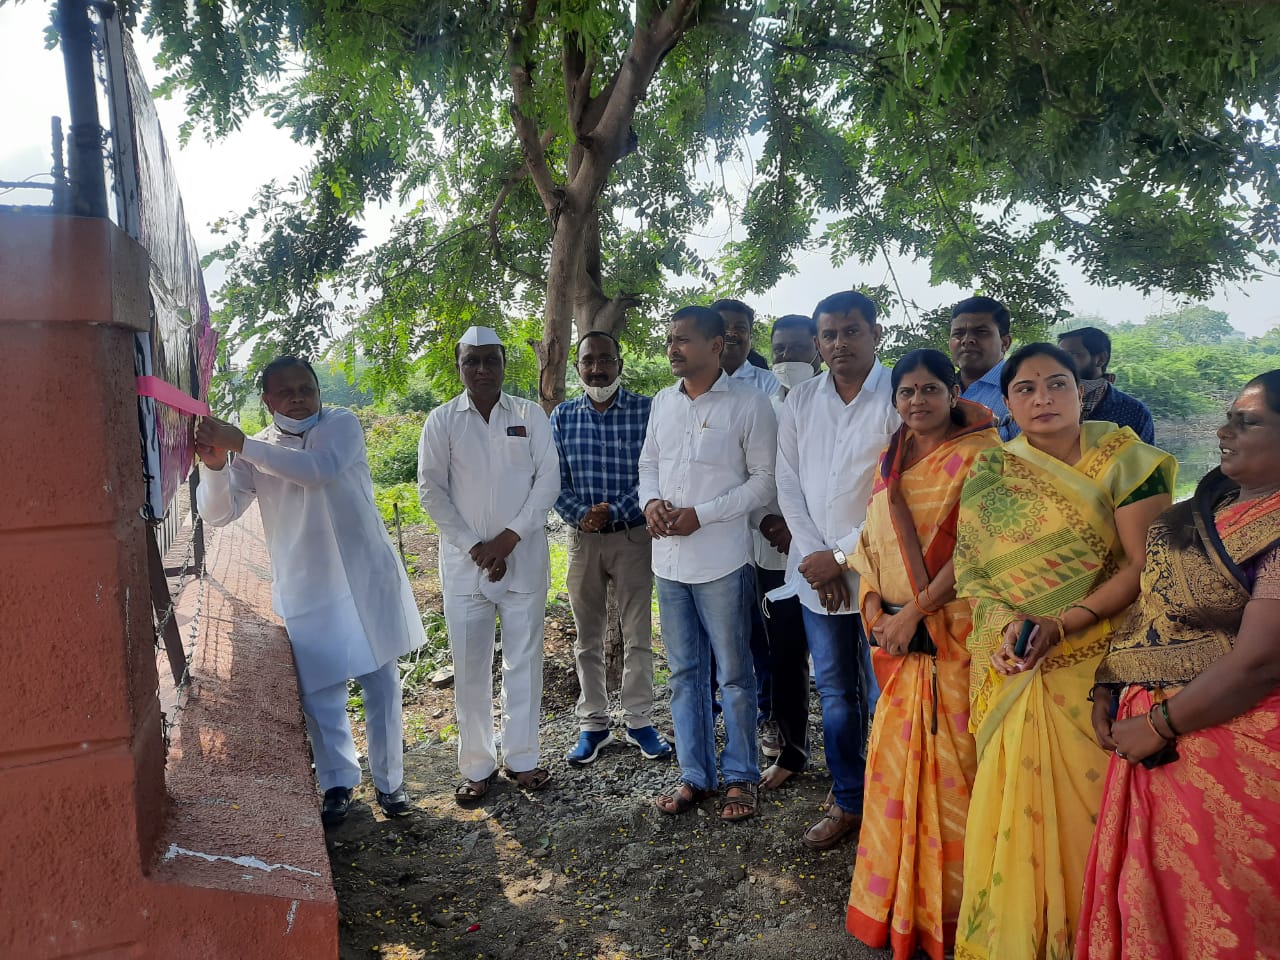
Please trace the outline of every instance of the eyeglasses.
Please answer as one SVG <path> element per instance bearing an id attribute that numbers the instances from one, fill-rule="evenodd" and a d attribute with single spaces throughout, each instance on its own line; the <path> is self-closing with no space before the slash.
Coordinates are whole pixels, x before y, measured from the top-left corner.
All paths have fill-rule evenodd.
<path id="1" fill-rule="evenodd" d="M 616 366 L 620 359 L 616 357 L 586 357 L 579 359 L 578 364 L 581 367 L 586 369 L 597 368 L 610 368 Z"/>

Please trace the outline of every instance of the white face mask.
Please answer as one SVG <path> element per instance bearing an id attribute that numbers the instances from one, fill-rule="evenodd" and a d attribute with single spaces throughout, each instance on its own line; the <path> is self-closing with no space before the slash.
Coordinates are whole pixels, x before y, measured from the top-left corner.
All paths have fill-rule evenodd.
<path id="1" fill-rule="evenodd" d="M 611 383 L 605 386 L 595 386 L 584 384 L 584 389 L 587 395 L 594 401 L 598 403 L 604 403 L 614 396 L 621 384 L 621 375 Z"/>
<path id="2" fill-rule="evenodd" d="M 273 421 L 277 428 L 284 432 L 297 435 L 305 432 L 315 425 L 320 417 L 320 411 L 302 420 L 293 419 L 280 413 L 273 413 Z"/>
<path id="3" fill-rule="evenodd" d="M 795 361 L 774 363 L 770 369 L 787 390 L 815 376 L 816 372 L 811 364 Z"/>

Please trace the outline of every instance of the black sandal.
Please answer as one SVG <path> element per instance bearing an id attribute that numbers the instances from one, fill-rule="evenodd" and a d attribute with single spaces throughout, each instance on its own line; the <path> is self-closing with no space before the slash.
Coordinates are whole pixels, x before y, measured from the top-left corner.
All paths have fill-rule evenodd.
<path id="1" fill-rule="evenodd" d="M 479 803 L 489 792 L 492 782 L 492 774 L 488 777 L 476 781 L 465 779 L 456 786 L 454 794 L 455 802 L 464 806 Z"/>
<path id="2" fill-rule="evenodd" d="M 704 800 L 713 795 L 714 791 L 699 788 L 688 782 L 681 779 L 671 793 L 659 795 L 652 802 L 655 807 L 665 814 L 673 816 L 685 813 Z"/>

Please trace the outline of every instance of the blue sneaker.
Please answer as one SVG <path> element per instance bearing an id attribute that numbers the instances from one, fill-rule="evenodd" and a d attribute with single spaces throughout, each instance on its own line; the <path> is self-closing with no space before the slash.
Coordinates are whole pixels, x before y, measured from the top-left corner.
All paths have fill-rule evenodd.
<path id="1" fill-rule="evenodd" d="M 596 760 L 601 749 L 605 746 L 614 742 L 614 738 L 608 729 L 601 731 L 582 731 L 576 745 L 566 756 L 567 762 L 574 766 L 585 766 Z"/>
<path id="2" fill-rule="evenodd" d="M 652 725 L 641 728 L 627 728 L 624 741 L 639 748 L 642 754 L 647 759 L 658 759 L 668 757 L 672 754 L 672 748 Z"/>

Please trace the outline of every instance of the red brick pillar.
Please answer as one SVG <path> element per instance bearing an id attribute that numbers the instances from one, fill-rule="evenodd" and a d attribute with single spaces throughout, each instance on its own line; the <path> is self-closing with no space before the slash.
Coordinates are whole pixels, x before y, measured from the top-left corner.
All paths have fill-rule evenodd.
<path id="1" fill-rule="evenodd" d="M 134 385 L 133 334 L 148 327 L 147 255 L 109 221 L 58 216 L 4 214 L 0 216 L 0 556 L 0 838 L 0 956 L 31 958 L 109 952 L 133 941 L 146 919 L 127 906 L 154 854 L 165 813 L 164 760 L 140 504 L 139 428 Z"/>

